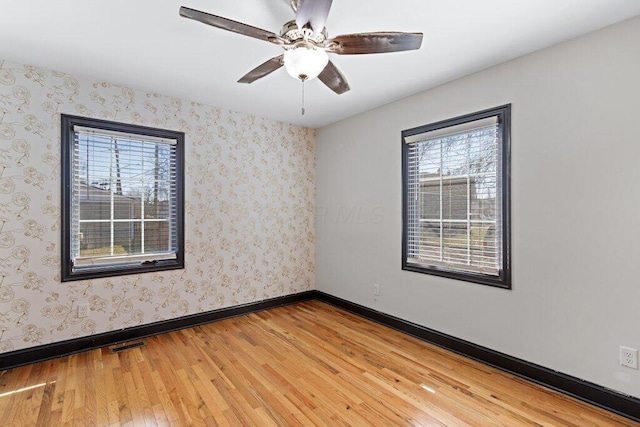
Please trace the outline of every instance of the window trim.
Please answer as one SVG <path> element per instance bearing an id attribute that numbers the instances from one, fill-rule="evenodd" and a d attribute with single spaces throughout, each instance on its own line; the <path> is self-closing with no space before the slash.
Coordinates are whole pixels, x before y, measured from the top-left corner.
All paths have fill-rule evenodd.
<path id="1" fill-rule="evenodd" d="M 184 269 L 184 148 L 185 134 L 182 132 L 91 118 L 61 114 L 61 239 L 61 282 L 99 278 L 178 269 Z M 177 185 L 176 204 L 178 208 L 176 214 L 176 259 L 130 264 L 110 265 L 84 269 L 80 271 L 74 271 L 71 252 L 72 208 L 72 200 L 70 196 L 74 174 L 73 169 L 73 143 L 75 126 L 92 128 L 110 131 L 120 132 L 157 138 L 172 139 L 176 141 L 176 169 Z"/>
<path id="2" fill-rule="evenodd" d="M 427 274 L 507 289 L 512 289 L 511 250 L 511 216 L 510 212 L 511 198 L 510 180 L 511 180 L 510 166 L 511 103 L 500 106 L 405 130 L 401 132 L 402 157 L 402 270 Z M 475 272 L 436 266 L 425 267 L 407 262 L 408 232 L 409 221 L 408 216 L 408 190 L 407 186 L 409 169 L 408 158 L 408 146 L 406 139 L 412 136 L 474 121 L 490 117 L 497 117 L 502 140 L 501 153 L 501 184 L 499 188 L 502 196 L 501 214 L 502 218 L 502 268 L 497 276 Z"/>

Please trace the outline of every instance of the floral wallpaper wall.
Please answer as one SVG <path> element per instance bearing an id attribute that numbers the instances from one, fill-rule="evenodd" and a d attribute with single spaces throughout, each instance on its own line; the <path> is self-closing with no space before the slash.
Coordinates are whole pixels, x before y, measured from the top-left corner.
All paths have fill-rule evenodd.
<path id="1" fill-rule="evenodd" d="M 0 353 L 153 322 L 308 290 L 314 288 L 315 208 L 315 131 L 113 84 L 0 60 Z M 183 131 L 186 135 L 185 269 L 164 272 L 60 283 L 60 186 L 60 113 L 92 117 Z M 88 303 L 90 315 L 79 318 L 77 306 Z"/>

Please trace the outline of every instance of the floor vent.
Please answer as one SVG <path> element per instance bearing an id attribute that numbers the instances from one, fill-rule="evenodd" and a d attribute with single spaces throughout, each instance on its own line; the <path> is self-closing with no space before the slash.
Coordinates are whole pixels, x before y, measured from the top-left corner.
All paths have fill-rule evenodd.
<path id="1" fill-rule="evenodd" d="M 146 342 L 144 341 L 139 341 L 137 342 L 131 343 L 119 346 L 110 347 L 111 354 L 112 353 L 117 353 L 130 349 L 139 347 L 146 346 Z"/>

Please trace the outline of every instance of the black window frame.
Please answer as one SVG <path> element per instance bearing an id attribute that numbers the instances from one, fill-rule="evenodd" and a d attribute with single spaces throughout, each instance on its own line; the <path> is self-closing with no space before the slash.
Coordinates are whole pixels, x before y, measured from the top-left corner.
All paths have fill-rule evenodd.
<path id="1" fill-rule="evenodd" d="M 506 289 L 512 289 L 511 248 L 511 218 L 510 211 L 511 199 L 510 176 L 511 118 L 511 103 L 469 114 L 405 130 L 401 132 L 402 157 L 402 270 L 432 275 L 480 284 Z M 438 266 L 425 266 L 407 262 L 408 248 L 408 228 L 409 224 L 408 191 L 409 166 L 408 155 L 409 149 L 406 138 L 423 133 L 430 132 L 492 117 L 497 117 L 501 141 L 500 184 L 499 188 L 501 193 L 501 213 L 502 225 L 501 229 L 502 255 L 501 260 L 502 266 L 497 275 L 493 275 Z"/>
<path id="2" fill-rule="evenodd" d="M 184 152 L 185 136 L 183 132 L 92 118 L 61 114 L 61 173 L 62 177 L 61 202 L 61 278 L 61 282 L 119 276 L 179 269 L 184 269 Z M 176 141 L 176 207 L 176 259 L 141 262 L 136 264 L 128 263 L 114 264 L 91 268 L 74 270 L 72 258 L 72 182 L 74 178 L 73 162 L 74 126 L 159 138 L 172 139 Z"/>

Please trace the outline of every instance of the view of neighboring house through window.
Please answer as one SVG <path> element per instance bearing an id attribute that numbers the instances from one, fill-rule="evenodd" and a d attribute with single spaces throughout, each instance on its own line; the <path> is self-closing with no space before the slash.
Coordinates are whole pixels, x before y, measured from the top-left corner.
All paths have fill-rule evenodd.
<path id="1" fill-rule="evenodd" d="M 497 108 L 409 130 L 403 131 L 403 269 L 496 286 L 510 288 L 509 219 L 509 145 L 510 105 Z"/>
<path id="2" fill-rule="evenodd" d="M 62 115 L 63 173 L 63 280 L 71 280 L 179 268 L 183 268 L 183 133 L 99 120 Z"/>

